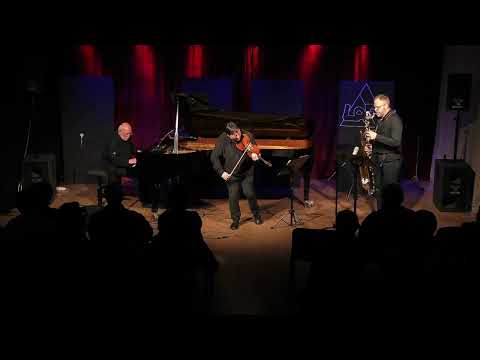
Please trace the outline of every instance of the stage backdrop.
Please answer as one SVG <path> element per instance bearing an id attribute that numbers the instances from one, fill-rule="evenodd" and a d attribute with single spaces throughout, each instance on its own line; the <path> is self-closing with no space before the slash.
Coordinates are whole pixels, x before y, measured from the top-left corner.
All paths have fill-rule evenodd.
<path id="1" fill-rule="evenodd" d="M 206 97 L 210 106 L 219 108 L 225 111 L 232 111 L 233 106 L 232 103 L 232 81 L 228 78 L 221 79 L 184 79 L 182 85 L 181 90 L 185 93 L 195 95 L 202 95 Z"/>
<path id="2" fill-rule="evenodd" d="M 63 131 L 60 120 L 61 104 L 58 80 L 65 76 L 112 77 L 114 89 L 114 124 L 130 120 L 134 128 L 134 141 L 139 148 L 146 149 L 157 142 L 175 124 L 175 104 L 170 95 L 182 89 L 183 80 L 216 79 L 227 79 L 231 81 L 232 111 L 251 111 L 257 108 L 256 81 L 303 81 L 303 111 L 305 119 L 313 126 L 314 162 L 312 178 L 327 178 L 335 168 L 338 122 L 338 87 L 341 80 L 358 80 L 381 81 L 395 79 L 395 107 L 405 120 L 405 166 L 409 177 L 415 173 L 418 164 L 418 175 L 423 178 L 429 178 L 438 106 L 442 57 L 442 47 L 437 44 L 352 44 L 313 44 L 289 43 L 248 45 L 244 44 L 179 44 L 157 43 L 153 44 L 88 44 L 63 47 L 38 47 L 45 61 L 39 62 L 35 54 L 21 53 L 12 54 L 13 64 L 29 63 L 32 69 L 23 74 L 44 75 L 45 81 L 44 97 L 41 101 L 40 128 L 32 137 L 32 146 L 38 154 L 56 151 L 57 159 L 61 159 L 63 146 L 57 145 Z M 20 159 L 23 154 L 19 151 L 12 155 Z M 422 53 L 419 58 L 411 53 Z M 75 145 L 80 138 L 75 134 Z M 7 66 L 8 71 L 15 67 Z M 457 72 L 469 72 L 465 69 Z"/>
<path id="3" fill-rule="evenodd" d="M 92 169 L 98 169 L 102 166 L 101 155 L 114 133 L 114 95 L 112 77 L 99 77 L 76 76 L 74 77 L 65 77 L 62 82 L 61 91 L 61 99 L 62 113 L 61 111 L 64 169 L 65 183 L 94 183 L 96 179 L 87 176 L 87 170 Z"/>
<path id="4" fill-rule="evenodd" d="M 256 80 L 252 81 L 252 92 L 250 108 L 252 112 L 261 113 L 266 113 L 290 115 L 296 116 L 300 115 L 304 115 L 304 82 L 300 80 L 281 80 Z"/>
<path id="5" fill-rule="evenodd" d="M 364 81 L 340 81 L 339 87 L 338 104 L 338 118 L 337 145 L 351 145 L 352 149 L 359 144 L 359 131 L 364 125 L 363 121 L 366 111 L 374 112 L 373 104 L 375 95 L 382 94 L 389 95 L 393 108 L 395 104 L 394 91 L 394 81 L 386 82 Z"/>
<path id="6" fill-rule="evenodd" d="M 337 186 L 340 192 L 350 192 L 353 180 L 353 170 L 349 160 L 355 147 L 360 145 L 360 136 L 359 132 L 364 125 L 365 111 L 374 112 L 374 96 L 380 94 L 384 94 L 389 96 L 394 108 L 395 100 L 394 92 L 395 86 L 393 81 L 386 82 L 366 81 L 340 81 L 338 89 L 338 107 L 337 130 Z"/>

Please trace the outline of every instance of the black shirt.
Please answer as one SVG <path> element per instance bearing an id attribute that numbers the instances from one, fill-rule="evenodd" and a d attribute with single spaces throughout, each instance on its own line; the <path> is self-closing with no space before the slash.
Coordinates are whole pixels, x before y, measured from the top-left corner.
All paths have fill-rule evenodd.
<path id="1" fill-rule="evenodd" d="M 243 152 L 236 147 L 236 142 L 230 139 L 226 133 L 223 133 L 217 138 L 215 147 L 211 154 L 210 158 L 212 162 L 214 170 L 221 176 L 223 172 L 230 173 L 233 169 L 238 161 L 241 157 Z M 233 175 L 243 175 L 250 171 L 253 171 L 253 160 L 246 153 L 237 167 Z M 242 134 L 247 134 L 253 144 L 256 145 L 255 139 L 252 134 L 246 131 L 242 130 Z"/>
<path id="2" fill-rule="evenodd" d="M 377 136 L 373 143 L 373 155 L 383 155 L 387 158 L 384 160 L 395 160 L 401 158 L 401 150 L 403 127 L 403 123 L 401 117 L 397 114 L 395 110 L 392 110 L 384 116 L 383 120 L 379 120 L 377 127 Z"/>
<path id="3" fill-rule="evenodd" d="M 131 140 L 131 136 L 127 142 L 121 139 L 118 134 L 115 134 L 113 138 L 106 148 L 104 155 L 104 159 L 111 165 L 118 167 L 129 167 L 128 163 L 129 159 L 135 156 L 136 150 L 135 146 Z"/>

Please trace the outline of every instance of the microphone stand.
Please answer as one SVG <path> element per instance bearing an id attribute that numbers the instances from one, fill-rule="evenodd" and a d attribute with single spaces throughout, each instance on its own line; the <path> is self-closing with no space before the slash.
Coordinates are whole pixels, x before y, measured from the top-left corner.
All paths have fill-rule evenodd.
<path id="1" fill-rule="evenodd" d="M 417 136 L 417 145 L 416 160 L 415 171 L 415 175 L 412 179 L 412 182 L 417 184 L 420 190 L 423 191 L 424 191 L 424 189 L 420 182 L 418 175 L 418 168 L 420 152 L 420 136 Z"/>
<path id="2" fill-rule="evenodd" d="M 353 191 L 353 196 L 354 200 L 353 211 L 356 215 L 357 211 L 357 207 L 358 189 L 358 175 L 360 164 L 361 158 L 360 160 L 358 155 L 359 147 L 355 147 L 353 152 L 352 155 L 351 162 L 353 166 L 353 185 L 352 183 Z"/>

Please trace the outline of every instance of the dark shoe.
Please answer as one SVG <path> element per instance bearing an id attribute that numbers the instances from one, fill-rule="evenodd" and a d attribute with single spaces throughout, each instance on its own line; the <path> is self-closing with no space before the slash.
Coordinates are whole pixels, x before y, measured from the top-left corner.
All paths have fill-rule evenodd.
<path id="1" fill-rule="evenodd" d="M 255 216 L 255 222 L 258 226 L 259 225 L 263 223 L 262 217 L 261 219 L 261 216 Z"/>
<path id="2" fill-rule="evenodd" d="M 234 230 L 235 230 L 239 228 L 239 222 L 234 221 L 230 226 L 231 229 Z"/>

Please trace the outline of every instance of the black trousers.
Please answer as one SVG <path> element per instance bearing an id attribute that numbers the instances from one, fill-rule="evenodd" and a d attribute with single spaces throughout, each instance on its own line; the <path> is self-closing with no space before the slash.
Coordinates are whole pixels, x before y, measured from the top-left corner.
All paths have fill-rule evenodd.
<path id="1" fill-rule="evenodd" d="M 123 167 L 117 167 L 109 165 L 108 167 L 107 165 L 108 181 L 110 184 L 115 183 L 121 183 L 121 179 L 122 177 L 126 177 L 137 178 L 137 173 L 136 168 L 130 168 L 132 167 L 127 168 Z"/>
<path id="2" fill-rule="evenodd" d="M 107 170 L 108 172 L 108 181 L 110 184 L 121 183 L 121 178 L 122 176 L 126 176 L 127 174 L 126 168 L 115 167 L 113 166 L 109 166 Z"/>
<path id="3" fill-rule="evenodd" d="M 255 217 L 260 215 L 260 212 L 254 188 L 254 179 L 253 172 L 249 172 L 246 174 L 238 176 L 234 176 L 226 182 L 228 190 L 229 201 L 229 205 L 231 217 L 234 222 L 238 222 L 240 219 L 241 213 L 239 205 L 239 202 L 241 194 L 241 190 L 243 190 L 243 193 L 247 199 L 249 204 L 250 209 L 252 213 Z"/>
<path id="4" fill-rule="evenodd" d="M 384 186 L 391 184 L 400 182 L 401 159 L 390 161 L 383 161 L 379 159 L 374 162 L 376 163 L 375 170 L 375 195 L 377 202 L 377 209 L 380 209 L 382 207 L 382 203 L 381 192 Z"/>

